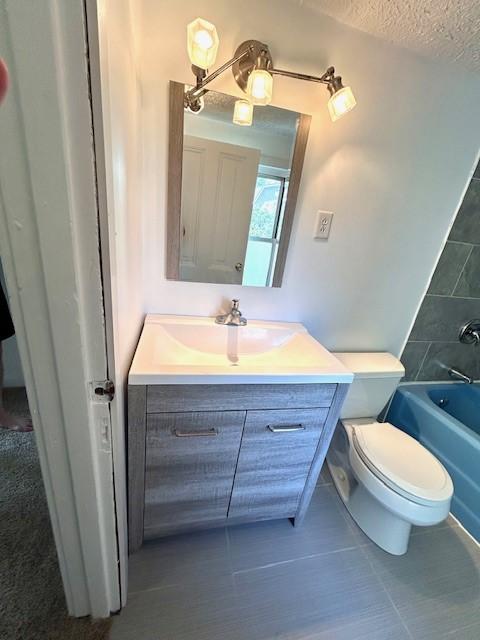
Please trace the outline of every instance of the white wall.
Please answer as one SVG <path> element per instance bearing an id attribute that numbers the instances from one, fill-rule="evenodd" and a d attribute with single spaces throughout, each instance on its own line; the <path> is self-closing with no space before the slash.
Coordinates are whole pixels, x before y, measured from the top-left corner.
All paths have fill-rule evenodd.
<path id="1" fill-rule="evenodd" d="M 239 297 L 246 317 L 302 321 L 326 346 L 336 349 L 387 349 L 399 354 L 471 172 L 480 142 L 477 105 L 480 101 L 480 78 L 439 62 L 431 62 L 283 0 L 245 0 L 238 12 L 228 0 L 142 0 L 141 46 L 148 205 L 146 260 L 147 287 L 146 311 L 214 315 L 226 298 Z M 240 42 L 252 37 L 268 42 L 277 67 L 319 74 L 332 63 L 354 90 L 359 104 L 353 112 L 334 124 L 329 121 L 326 105 L 328 95 L 324 87 L 276 77 L 273 104 L 314 115 L 283 286 L 272 290 L 221 285 L 168 282 L 164 279 L 168 125 L 168 80 L 192 81 L 186 49 L 186 24 L 199 15 L 215 23 L 220 34 L 219 64 L 228 59 Z M 319 208 L 333 211 L 335 215 L 329 242 L 316 242 L 312 238 L 315 213 Z M 232 94 L 241 94 L 230 73 L 212 83 L 212 88 Z"/>
<path id="2" fill-rule="evenodd" d="M 142 326 L 144 313 L 144 293 L 143 248 L 144 242 L 142 170 L 143 149 L 142 140 L 141 93 L 137 67 L 136 40 L 134 4 L 127 0 L 101 0 L 99 4 L 100 28 L 101 95 L 103 108 L 103 131 L 105 142 L 106 195 L 108 212 L 109 258 L 111 277 L 111 298 L 113 322 L 115 364 L 118 382 L 125 381 Z"/>

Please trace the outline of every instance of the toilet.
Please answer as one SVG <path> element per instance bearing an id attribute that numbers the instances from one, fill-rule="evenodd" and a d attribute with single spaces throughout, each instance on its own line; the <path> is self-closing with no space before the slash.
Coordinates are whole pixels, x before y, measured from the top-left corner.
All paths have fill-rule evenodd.
<path id="1" fill-rule="evenodd" d="M 346 398 L 327 456 L 327 464 L 340 497 L 353 518 L 369 538 L 385 551 L 395 555 L 406 554 L 412 525 L 429 526 L 443 521 L 448 516 L 454 486 L 447 471 L 437 458 L 417 441 L 391 424 L 379 422 L 375 419 L 387 403 L 404 374 L 404 368 L 397 358 L 388 353 L 335 353 L 335 355 L 355 376 Z"/>

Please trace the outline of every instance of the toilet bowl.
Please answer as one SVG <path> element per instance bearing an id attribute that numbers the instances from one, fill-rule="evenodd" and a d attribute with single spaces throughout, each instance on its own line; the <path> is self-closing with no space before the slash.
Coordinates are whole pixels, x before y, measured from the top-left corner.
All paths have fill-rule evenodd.
<path id="1" fill-rule="evenodd" d="M 352 417 L 352 413 L 376 415 L 388 400 L 403 375 L 403 368 L 397 359 L 389 354 L 334 354 L 356 375 L 349 392 L 327 455 L 327 463 L 335 486 L 342 500 L 355 521 L 370 539 L 387 552 L 396 555 L 403 555 L 407 550 L 412 525 L 427 526 L 437 524 L 447 517 L 453 492 L 453 484 L 447 471 L 434 455 L 413 438 L 389 423 L 380 423 L 373 417 Z"/>

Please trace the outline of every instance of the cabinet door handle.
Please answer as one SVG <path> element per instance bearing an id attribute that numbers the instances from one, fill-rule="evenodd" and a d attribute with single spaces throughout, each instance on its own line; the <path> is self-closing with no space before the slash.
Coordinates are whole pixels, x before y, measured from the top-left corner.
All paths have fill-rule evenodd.
<path id="1" fill-rule="evenodd" d="M 267 429 L 269 429 L 273 433 L 293 432 L 296 431 L 304 431 L 306 427 L 302 425 L 304 424 L 299 423 L 299 424 L 274 425 L 267 425 Z"/>
<path id="2" fill-rule="evenodd" d="M 176 437 L 199 437 L 218 436 L 218 431 L 214 428 L 201 431 L 191 431 L 193 432 L 183 431 L 178 429 L 174 429 L 174 433 Z"/>

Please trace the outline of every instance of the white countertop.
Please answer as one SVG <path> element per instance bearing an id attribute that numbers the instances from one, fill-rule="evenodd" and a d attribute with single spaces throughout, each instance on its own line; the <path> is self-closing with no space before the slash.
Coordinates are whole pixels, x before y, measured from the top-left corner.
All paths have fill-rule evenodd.
<path id="1" fill-rule="evenodd" d="M 215 324 L 214 318 L 187 316 L 159 315 L 147 315 L 141 337 L 134 356 L 128 379 L 129 385 L 180 384 L 213 384 L 332 383 L 352 383 L 353 375 L 345 366 L 309 334 L 302 324 L 249 320 L 246 327 L 231 327 Z"/>

